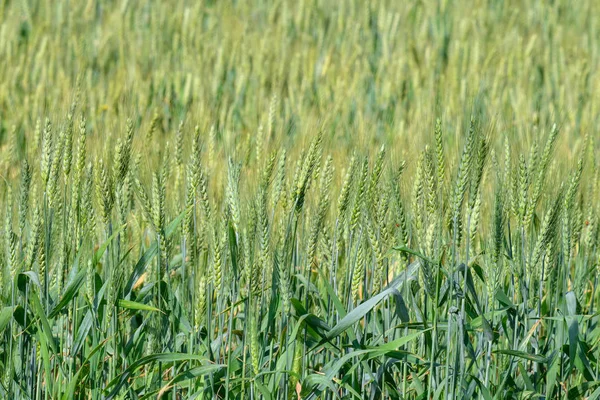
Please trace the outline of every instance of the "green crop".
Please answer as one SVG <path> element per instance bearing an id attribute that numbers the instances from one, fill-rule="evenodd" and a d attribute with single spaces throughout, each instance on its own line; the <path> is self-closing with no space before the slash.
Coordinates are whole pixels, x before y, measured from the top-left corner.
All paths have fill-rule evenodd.
<path id="1" fill-rule="evenodd" d="M 600 163 L 597 150 L 600 41 L 594 16 L 600 14 L 600 3 L 489 1 L 458 2 L 328 1 L 69 1 L 13 0 L 0 3 L 0 398 L 15 399 L 477 399 L 600 398 L 600 340 L 598 279 L 600 275 Z"/>

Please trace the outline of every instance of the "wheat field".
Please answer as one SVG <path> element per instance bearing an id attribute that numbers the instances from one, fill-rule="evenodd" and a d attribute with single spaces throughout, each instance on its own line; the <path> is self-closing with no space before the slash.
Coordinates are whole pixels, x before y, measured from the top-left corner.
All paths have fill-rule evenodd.
<path id="1" fill-rule="evenodd" d="M 600 31 L 600 3 L 592 1 L 415 1 L 243 0 L 229 1 L 5 0 L 0 7 L 0 399 L 600 399 L 599 233 Z"/>

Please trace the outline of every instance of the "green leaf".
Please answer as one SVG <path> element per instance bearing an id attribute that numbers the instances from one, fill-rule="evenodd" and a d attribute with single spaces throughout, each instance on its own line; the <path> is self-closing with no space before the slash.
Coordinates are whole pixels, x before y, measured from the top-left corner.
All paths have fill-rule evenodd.
<path id="1" fill-rule="evenodd" d="M 318 335 L 317 338 L 323 338 L 326 334 L 331 328 L 327 324 L 327 323 L 313 314 L 307 312 L 301 302 L 297 299 L 291 299 L 290 302 L 294 308 L 296 313 L 299 317 L 306 316 L 305 319 L 307 325 Z"/>
<path id="2" fill-rule="evenodd" d="M 15 307 L 4 307 L 0 312 L 0 332 L 2 332 L 6 327 L 9 323 L 14 311 Z"/>
<path id="3" fill-rule="evenodd" d="M 585 397 L 585 393 L 596 388 L 600 385 L 600 381 L 592 381 L 590 382 L 584 382 L 576 386 L 571 388 L 568 392 L 568 399 L 581 399 Z M 595 395 L 598 396 L 598 394 Z"/>
<path id="4" fill-rule="evenodd" d="M 439 264 L 434 261 L 430 259 L 422 254 L 416 251 L 406 247 L 398 246 L 400 247 L 393 247 L 392 250 L 410 254 L 422 259 L 423 260 L 435 266 L 435 265 Z"/>
<path id="5" fill-rule="evenodd" d="M 362 358 L 362 356 L 373 357 L 379 356 L 400 346 L 407 343 L 425 331 L 417 332 L 417 333 L 400 338 L 395 341 L 375 348 L 356 350 L 346 354 L 323 366 L 322 371 L 325 374 L 313 374 L 306 378 L 304 383 L 310 382 L 311 380 L 315 382 L 315 386 L 310 390 L 310 394 L 302 398 L 313 399 L 318 397 L 318 393 L 321 389 L 318 387 L 328 387 L 334 377 L 347 362 L 354 358 Z M 354 367 L 359 366 L 355 362 Z"/>
<path id="6" fill-rule="evenodd" d="M 20 273 L 17 277 L 17 286 L 22 293 L 26 293 L 26 286 L 27 280 L 31 281 L 40 291 L 42 290 L 38 275 L 33 271 L 25 271 L 27 272 Z"/>
<path id="7" fill-rule="evenodd" d="M 546 375 L 547 376 L 546 383 L 546 398 L 553 398 L 553 394 L 555 389 L 556 381 L 557 376 L 559 373 L 561 362 L 559 362 L 559 357 L 553 357 L 551 361 L 550 360 L 550 365 L 548 371 Z"/>
<path id="8" fill-rule="evenodd" d="M 395 340 L 382 345 L 377 346 L 373 347 L 366 347 L 372 351 L 368 358 L 378 357 L 390 351 L 393 351 L 416 339 L 420 336 L 426 332 L 431 330 L 433 328 L 429 328 L 407 335 Z"/>
<path id="9" fill-rule="evenodd" d="M 132 310 L 153 311 L 162 312 L 162 311 L 155 307 L 153 307 L 149 305 L 137 302 L 121 299 L 119 299 L 118 302 L 119 307 L 128 309 Z"/>
<path id="10" fill-rule="evenodd" d="M 493 353 L 503 354 L 510 355 L 515 357 L 520 358 L 539 363 L 547 363 L 548 359 L 539 355 L 535 355 L 521 351 L 511 350 L 504 350 L 500 349 L 502 350 L 494 350 Z"/>
<path id="11" fill-rule="evenodd" d="M 526 387 L 528 391 L 534 391 L 534 387 L 523 364 L 523 362 L 518 362 L 518 366 L 521 376 Z"/>
<path id="12" fill-rule="evenodd" d="M 155 240 L 150 247 L 142 256 L 138 261 L 130 277 L 129 278 L 125 287 L 124 296 L 125 298 L 129 298 L 135 284 L 143 274 L 146 267 L 150 261 L 157 252 L 157 244 Z M 165 231 L 166 238 L 169 238 L 174 232 L 177 227 L 181 222 L 185 215 L 186 211 L 184 211 L 168 225 Z"/>
<path id="13" fill-rule="evenodd" d="M 76 337 L 74 341 L 73 348 L 70 355 L 76 355 L 82 347 L 87 337 L 93 323 L 93 316 L 91 310 L 88 310 L 85 316 L 80 324 L 77 329 L 77 333 Z"/>
<path id="14" fill-rule="evenodd" d="M 192 368 L 185 371 L 179 374 L 170 381 L 164 386 L 160 389 L 159 394 L 159 398 L 165 392 L 177 384 L 184 381 L 194 379 L 206 375 L 213 373 L 227 367 L 223 364 L 209 364 Z"/>
<path id="15" fill-rule="evenodd" d="M 600 399 L 600 387 L 599 387 L 586 399 L 589 400 L 596 400 Z"/>
<path id="16" fill-rule="evenodd" d="M 69 285 L 66 289 L 61 299 L 51 312 L 49 315 L 49 318 L 53 318 L 61 312 L 71 301 L 76 295 L 78 290 L 85 280 L 86 272 L 87 271 L 83 270 L 78 273 L 73 281 Z"/>
<path id="17" fill-rule="evenodd" d="M 263 399 L 268 400 L 272 399 L 272 396 L 267 387 L 266 387 L 257 380 L 255 382 L 254 380 L 254 385 L 256 388 L 261 394 Z"/>
<path id="18" fill-rule="evenodd" d="M 392 292 L 395 300 L 396 310 L 396 315 L 399 317 L 402 322 L 407 323 L 410 321 L 409 313 L 405 302 L 401 294 L 398 290 L 395 290 Z"/>
<path id="19" fill-rule="evenodd" d="M 311 374 L 306 377 L 303 383 L 303 389 L 306 385 L 306 387 L 317 386 L 321 386 L 325 387 L 329 389 L 330 393 L 336 393 L 337 389 L 332 380 L 325 376 L 318 374 Z"/>
<path id="20" fill-rule="evenodd" d="M 568 327 L 569 345 L 569 358 L 571 361 L 571 368 L 573 368 L 577 352 L 578 341 L 579 333 L 579 328 L 577 319 L 573 317 L 567 317 L 570 322 Z"/>
<path id="21" fill-rule="evenodd" d="M 13 318 L 24 330 L 30 334 L 34 334 L 38 328 L 35 324 L 31 324 L 31 322 L 34 318 L 30 313 L 26 313 L 26 310 L 20 305 L 15 307 L 13 314 Z"/>
<path id="22" fill-rule="evenodd" d="M 515 306 L 505 293 L 501 290 L 499 288 L 496 292 L 495 296 L 498 301 L 506 306 L 513 308 L 515 308 Z"/>
<path id="23" fill-rule="evenodd" d="M 566 293 L 565 297 L 567 308 L 567 315 L 572 316 L 576 315 L 577 313 L 577 300 L 574 291 L 570 291 Z"/>
<path id="24" fill-rule="evenodd" d="M 193 354 L 175 353 L 158 353 L 160 354 L 155 354 L 144 357 L 133 363 L 109 383 L 106 387 L 106 391 L 114 386 L 111 392 L 107 395 L 107 400 L 113 399 L 118 394 L 120 390 L 127 382 L 133 372 L 144 365 L 155 362 L 169 363 L 173 362 L 194 360 L 201 361 L 210 361 L 205 357 Z"/>
<path id="25" fill-rule="evenodd" d="M 79 377 L 82 372 L 85 368 L 79 368 L 76 374 L 69 380 L 69 384 L 65 396 L 62 398 L 65 400 L 69 400 L 75 398 L 74 394 L 76 386 L 83 383 L 79 381 Z M 101 349 L 105 346 L 107 340 L 104 340 L 95 347 L 87 356 L 85 360 L 82 365 L 87 364 L 92 357 Z"/>
<path id="26" fill-rule="evenodd" d="M 374 308 L 380 302 L 394 291 L 396 288 L 389 288 L 361 304 L 355 308 L 343 318 L 326 334 L 326 338 L 330 340 L 339 335 L 352 326 Z"/>
<path id="27" fill-rule="evenodd" d="M 157 245 L 155 241 L 150 247 L 142 256 L 138 261 L 126 285 L 125 290 L 125 297 L 127 297 L 132 293 L 133 287 L 142 275 L 147 265 L 155 254 L 157 253 Z"/>
<path id="28" fill-rule="evenodd" d="M 484 384 L 484 383 L 479 380 L 476 376 L 472 376 L 473 379 L 477 382 L 480 392 L 484 399 L 485 400 L 492 400 L 492 398 L 491 394 L 489 390 Z"/>
<path id="29" fill-rule="evenodd" d="M 104 241 L 102 245 L 98 248 L 94 254 L 92 262 L 95 265 L 99 262 L 109 245 L 119 234 L 126 226 L 126 224 L 124 224 L 114 231 L 110 237 Z"/>
<path id="30" fill-rule="evenodd" d="M 30 300 L 32 305 L 32 309 L 35 315 L 40 319 L 42 326 L 42 330 L 45 340 L 49 345 L 53 353 L 56 354 L 58 353 L 58 346 L 52 334 L 52 330 L 49 323 L 45 313 L 43 309 L 38 296 L 36 292 L 32 291 L 30 294 Z"/>
<path id="31" fill-rule="evenodd" d="M 324 285 L 329 296 L 332 301 L 335 308 L 340 317 L 342 318 L 346 316 L 347 312 L 345 308 L 329 282 L 328 278 L 325 275 L 322 270 L 319 270 L 322 279 L 323 285 Z"/>

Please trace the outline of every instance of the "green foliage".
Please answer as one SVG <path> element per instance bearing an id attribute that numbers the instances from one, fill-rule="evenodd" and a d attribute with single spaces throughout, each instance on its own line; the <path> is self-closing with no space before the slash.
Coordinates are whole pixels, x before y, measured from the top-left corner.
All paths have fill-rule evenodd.
<path id="1" fill-rule="evenodd" d="M 600 214 L 595 133 L 600 126 L 593 94 L 598 92 L 598 41 L 592 16 L 599 14 L 595 2 L 501 2 L 477 0 L 469 3 L 285 1 L 59 2 L 31 0 L 0 2 L 0 287 L 0 398 L 33 399 L 283 399 L 596 398 L 600 397 L 599 253 Z"/>

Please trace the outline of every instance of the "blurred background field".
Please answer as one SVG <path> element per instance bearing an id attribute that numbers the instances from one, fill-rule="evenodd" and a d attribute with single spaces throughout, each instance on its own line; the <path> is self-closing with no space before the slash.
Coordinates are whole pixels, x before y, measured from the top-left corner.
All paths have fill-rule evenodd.
<path id="1" fill-rule="evenodd" d="M 286 143 L 302 142 L 307 133 L 322 128 L 339 151 L 394 143 L 394 150 L 410 153 L 421 150 L 422 144 L 431 134 L 435 117 L 443 118 L 452 150 L 458 149 L 467 118 L 473 113 L 495 124 L 496 136 L 507 135 L 528 149 L 538 132 L 557 122 L 563 132 L 560 141 L 570 151 L 583 132 L 597 129 L 598 80 L 598 3 L 540 2 L 535 3 L 479 1 L 455 4 L 451 2 L 330 2 L 326 1 L 270 2 L 85 2 L 9 1 L 2 4 L 3 27 L 0 32 L 2 133 L 17 125 L 22 149 L 24 133 L 33 131 L 37 119 L 49 113 L 65 114 L 73 98 L 78 77 L 81 81 L 82 102 L 93 132 L 106 139 L 117 132 L 121 119 L 133 116 L 148 124 L 156 112 L 162 117 L 161 129 L 171 133 L 182 119 L 207 131 L 214 124 L 226 147 L 253 137 L 261 123 L 265 124 L 272 97 L 277 96 L 275 141 Z"/>

